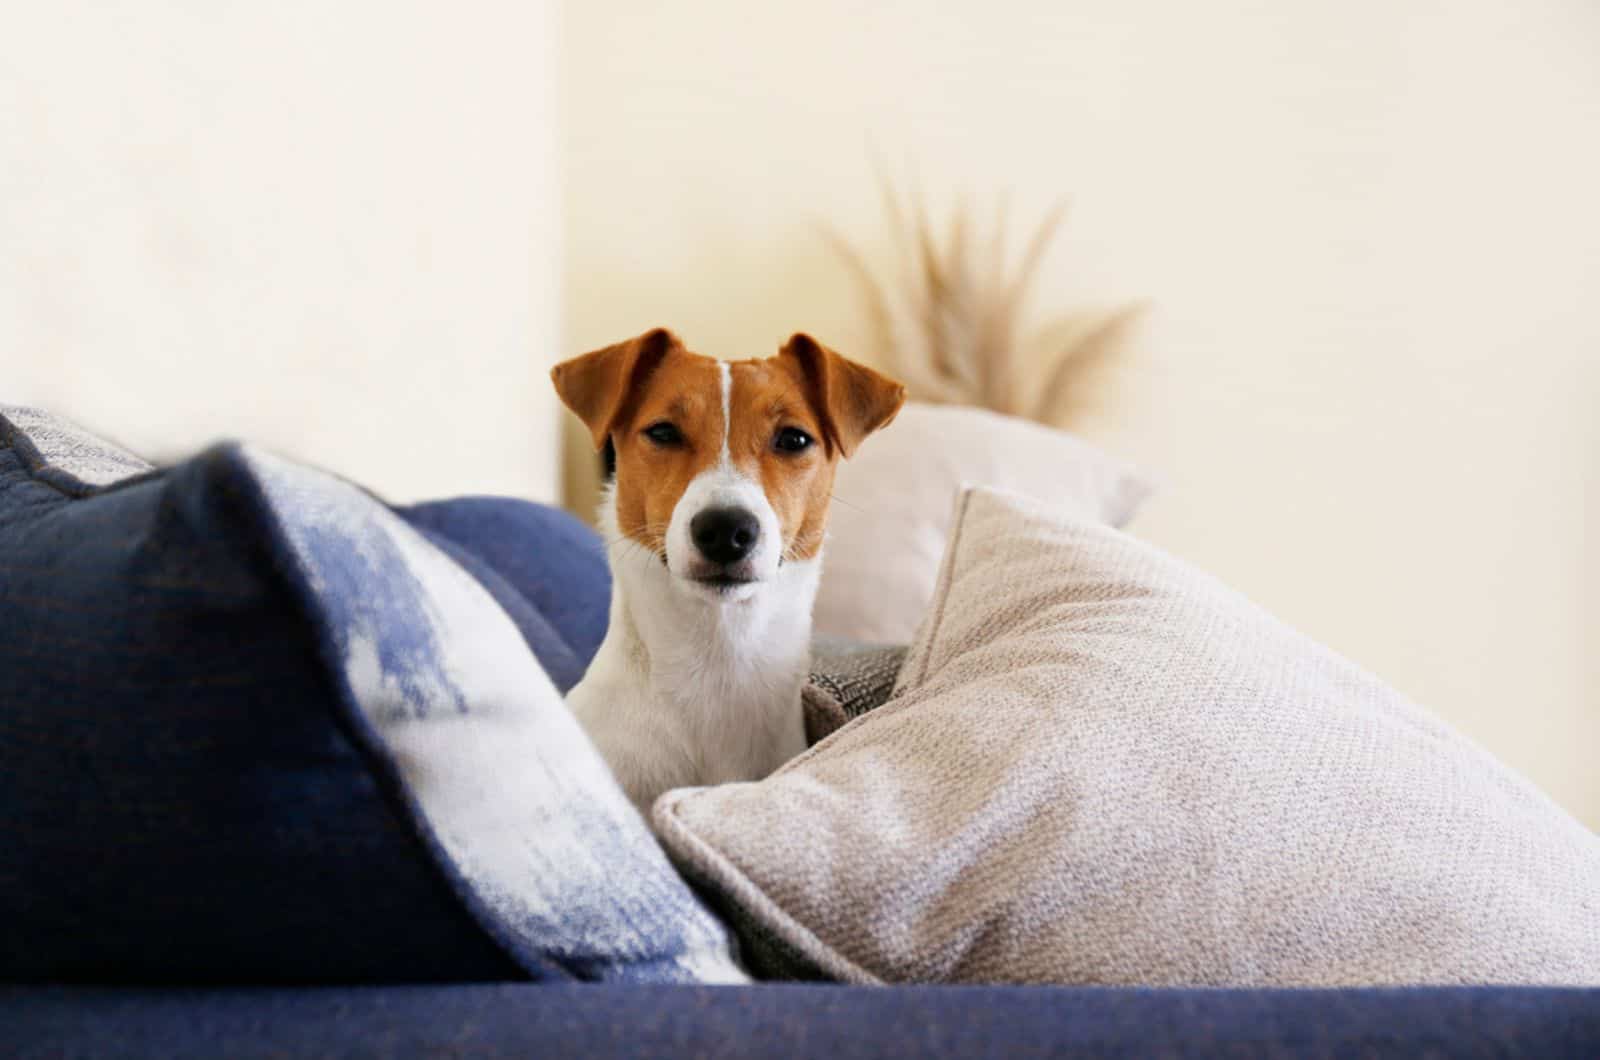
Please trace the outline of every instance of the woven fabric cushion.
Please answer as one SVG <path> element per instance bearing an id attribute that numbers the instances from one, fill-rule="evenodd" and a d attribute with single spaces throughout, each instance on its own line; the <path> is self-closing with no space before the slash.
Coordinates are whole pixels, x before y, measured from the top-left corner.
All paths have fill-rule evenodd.
<path id="1" fill-rule="evenodd" d="M 224 445 L 159 472 L 40 414 L 0 410 L 0 805 L 7 807 L 0 850 L 0 977 L 15 981 L 178 982 L 351 982 L 546 979 L 738 980 L 727 935 L 678 879 L 568 712 L 522 631 L 479 581 L 370 495 L 332 477 L 238 445 Z"/>
<path id="2" fill-rule="evenodd" d="M 870 644 L 833 636 L 819 635 L 813 639 L 810 673 L 803 693 L 808 745 L 816 743 L 852 720 L 880 706 L 890 698 L 907 651 L 907 647 Z"/>
<path id="3" fill-rule="evenodd" d="M 1071 434 L 1030 421 L 973 407 L 907 404 L 890 427 L 872 438 L 839 467 L 832 493 L 839 502 L 831 510 L 825 561 L 814 612 L 818 632 L 882 644 L 909 643 L 930 603 L 949 531 L 952 499 L 964 484 L 994 487 L 1050 499 L 1093 520 L 1120 527 L 1131 518 L 1152 486 L 1130 467 Z"/>
<path id="4" fill-rule="evenodd" d="M 655 823 L 674 857 L 730 910 L 769 974 L 823 974 L 851 981 L 997 981 L 1099 984 L 1328 986 L 1433 983 L 1600 984 L 1600 841 L 1519 776 L 1368 674 L 1292 630 L 1207 576 L 1145 544 L 1073 513 L 990 491 L 965 491 L 934 607 L 901 672 L 896 696 L 757 784 L 667 793 L 655 807 Z"/>

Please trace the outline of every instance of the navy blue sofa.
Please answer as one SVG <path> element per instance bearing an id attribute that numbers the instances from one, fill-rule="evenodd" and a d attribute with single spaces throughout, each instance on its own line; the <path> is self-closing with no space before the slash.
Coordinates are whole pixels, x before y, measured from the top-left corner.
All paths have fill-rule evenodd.
<path id="1" fill-rule="evenodd" d="M 813 1057 L 844 1060 L 860 1057 L 1223 1056 L 1274 1057 L 1593 1057 L 1600 1054 L 1600 999 L 1593 991 L 1474 989 L 1299 991 L 1213 991 L 1006 987 L 858 987 L 777 984 L 741 987 L 496 984 L 279 989 L 16 988 L 0 992 L 0 1028 L 7 1055 L 23 1057 L 401 1057 L 424 1056 L 643 1058 L 657 1057 Z"/>
<path id="2" fill-rule="evenodd" d="M 393 805 L 389 779 L 363 756 L 360 733 L 329 725 L 327 671 L 270 544 L 259 532 L 261 501 L 236 452 L 224 446 L 172 470 L 117 468 L 117 487 L 107 490 L 50 464 L 25 432 L 0 415 L 0 910 L 0 1056 L 826 1056 L 1244 1055 L 1255 1056 L 1600 1056 L 1600 991 L 1508 988 L 1279 991 L 769 984 L 724 987 L 603 982 L 577 962 L 510 952 L 467 914 Z M 402 519 L 469 573 L 507 614 L 556 686 L 574 682 L 604 634 L 608 588 L 603 560 L 590 532 L 561 513 L 521 502 L 479 497 L 397 510 Z"/>

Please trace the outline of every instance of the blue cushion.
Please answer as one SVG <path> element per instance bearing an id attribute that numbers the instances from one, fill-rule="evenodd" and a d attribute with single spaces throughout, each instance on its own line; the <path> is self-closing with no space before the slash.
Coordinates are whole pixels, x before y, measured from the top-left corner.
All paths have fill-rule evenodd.
<path id="1" fill-rule="evenodd" d="M 737 988 L 507 984 L 440 987 L 223 991 L 0 990 L 0 1024 L 15 1055 L 47 1057 L 411 1057 L 420 1056 L 629 1058 L 712 1056 L 854 1058 L 1094 1057 L 1535 1057 L 1545 1060 L 1600 1057 L 1600 990 L 1465 988 L 1354 990 L 1155 990 L 1042 987 L 866 987 L 766 985 Z"/>
<path id="2" fill-rule="evenodd" d="M 228 444 L 164 472 L 117 462 L 36 415 L 0 409 L 0 803 L 7 811 L 0 833 L 0 976 L 14 980 L 153 982 L 380 982 L 538 978 L 737 979 L 724 934 L 677 879 L 570 716 L 527 645 L 570 669 L 579 661 L 565 634 L 532 606 L 517 628 L 484 588 L 371 497 L 331 477 Z"/>
<path id="3" fill-rule="evenodd" d="M 502 497 L 464 497 L 397 508 L 397 514 L 470 572 L 512 617 L 558 688 L 565 692 L 577 682 L 603 640 L 609 617 L 610 575 L 600 537 L 578 519 L 558 509 Z"/>

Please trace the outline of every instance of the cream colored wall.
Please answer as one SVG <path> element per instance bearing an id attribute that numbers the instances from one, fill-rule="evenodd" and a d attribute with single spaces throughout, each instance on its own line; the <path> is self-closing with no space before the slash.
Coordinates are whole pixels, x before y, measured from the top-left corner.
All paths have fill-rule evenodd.
<path id="1" fill-rule="evenodd" d="M 1018 216 L 1070 191 L 1077 210 L 1047 274 L 1045 307 L 1105 296 L 1149 295 L 1159 303 L 1144 357 L 1132 364 L 1115 403 L 1084 430 L 1107 447 L 1145 462 L 1166 484 L 1133 529 L 1204 566 L 1426 703 L 1534 778 L 1592 826 L 1600 826 L 1599 568 L 1587 541 L 1600 465 L 1593 406 L 1600 393 L 1600 208 L 1600 9 L 1587 0 L 1185 4 L 1178 0 L 752 5 L 722 0 L 691 5 L 571 4 L 565 26 L 566 347 L 573 353 L 666 322 L 707 353 L 759 355 L 802 326 L 861 356 L 864 329 L 850 285 L 814 233 L 821 217 L 883 250 L 869 152 L 878 151 L 892 172 L 915 170 L 934 197 L 1012 189 Z"/>
<path id="2" fill-rule="evenodd" d="M 248 437 L 346 473 L 398 499 L 480 490 L 554 498 L 559 472 L 555 407 L 543 374 L 557 345 L 559 301 L 555 4 L 499 2 L 472 6 L 344 0 L 340 2 L 69 3 L 10 3 L 0 18 L 0 400 L 45 403 L 144 452 L 176 457 L 220 435 Z"/>

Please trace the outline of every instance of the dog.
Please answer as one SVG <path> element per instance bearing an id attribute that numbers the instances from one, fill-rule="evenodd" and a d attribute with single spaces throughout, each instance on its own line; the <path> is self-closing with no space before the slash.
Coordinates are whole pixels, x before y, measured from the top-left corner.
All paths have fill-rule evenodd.
<path id="1" fill-rule="evenodd" d="M 797 333 L 771 358 L 726 362 L 692 353 L 667 329 L 656 331 L 565 361 L 550 373 L 560 398 L 587 426 L 610 471 L 598 516 L 614 581 L 607 634 L 585 675 L 566 700 L 634 804 L 648 819 L 654 799 L 668 789 L 761 779 L 806 748 L 801 694 L 809 669 L 812 616 L 835 469 L 869 434 L 889 424 L 905 401 L 902 385 Z"/>

